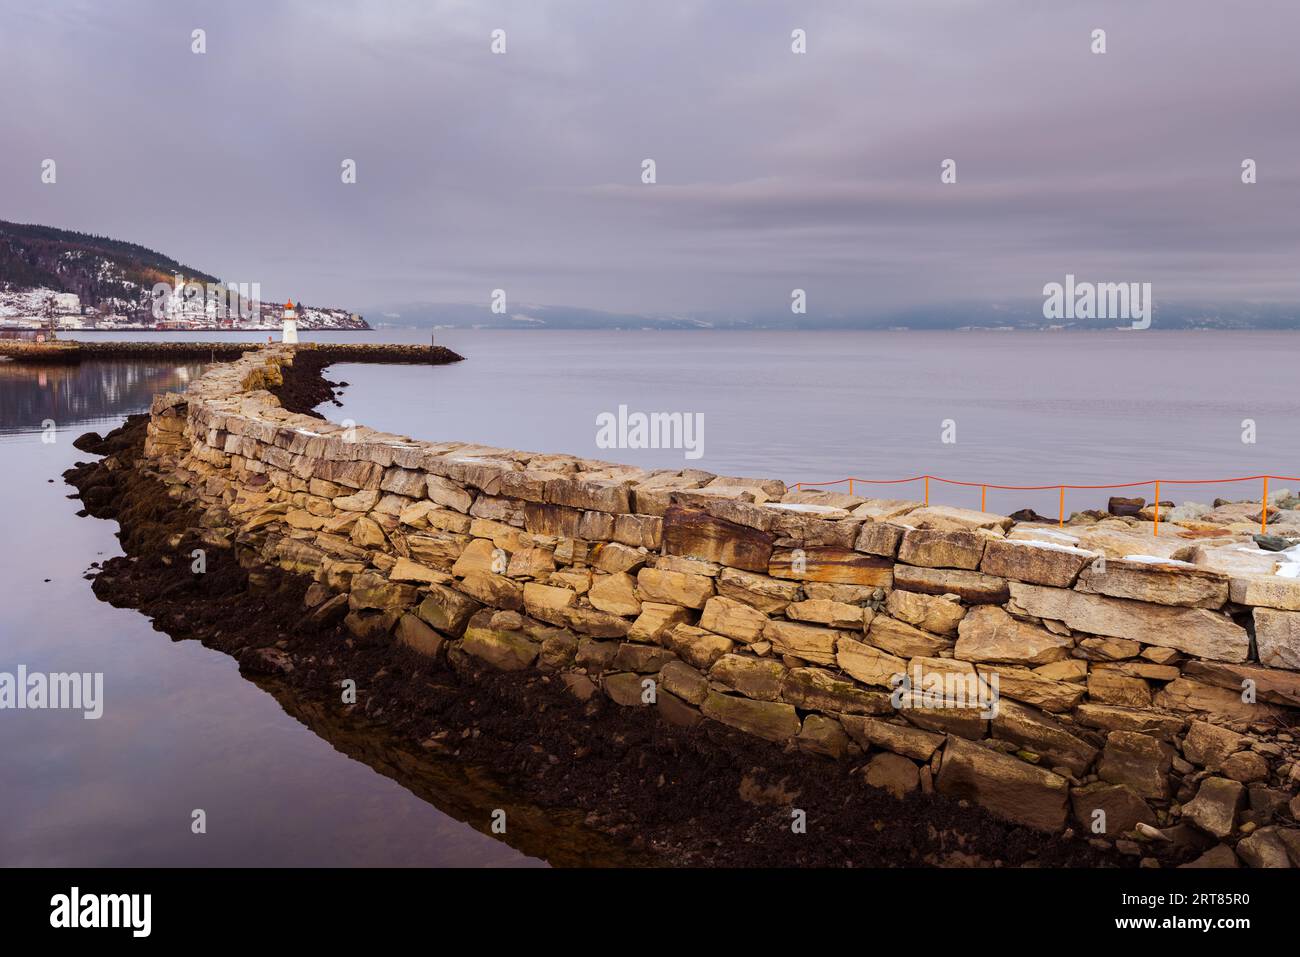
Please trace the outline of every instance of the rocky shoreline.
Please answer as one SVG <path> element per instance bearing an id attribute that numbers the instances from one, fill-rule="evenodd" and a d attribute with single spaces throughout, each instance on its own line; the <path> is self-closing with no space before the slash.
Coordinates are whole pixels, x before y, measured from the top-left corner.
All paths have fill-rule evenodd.
<path id="1" fill-rule="evenodd" d="M 979 513 L 823 493 L 790 493 L 778 482 L 690 473 L 649 475 L 620 465 L 448 443 L 436 445 L 358 428 L 356 437 L 305 411 L 330 396 L 318 356 L 267 349 L 213 372 L 184 396 L 159 397 L 150 416 L 78 446 L 107 457 L 68 473 L 93 515 L 118 518 L 128 558 L 105 563 L 94 584 L 101 598 L 141 609 L 175 637 L 193 637 L 238 657 L 242 669 L 315 698 L 322 707 L 377 723 L 409 743 L 490 768 L 529 804 L 585 813 L 589 825 L 656 863 L 716 865 L 1002 865 L 1285 866 L 1295 840 L 1300 752 L 1291 733 L 1300 693 L 1291 634 L 1297 587 L 1277 573 L 1296 515 L 1277 507 L 1282 553 L 1251 541 L 1249 503 L 1219 506 L 1150 537 L 1142 516 L 1079 515 L 1066 530 Z M 919 669 L 1003 688 L 998 717 L 967 708 L 891 704 L 889 675 Z M 345 678 L 358 683 L 356 706 L 332 705 Z M 208 572 L 191 574 L 187 557 L 196 546 L 208 551 Z M 657 683 L 658 706 L 640 697 Z M 1249 680 L 1251 700 L 1232 691 Z"/>

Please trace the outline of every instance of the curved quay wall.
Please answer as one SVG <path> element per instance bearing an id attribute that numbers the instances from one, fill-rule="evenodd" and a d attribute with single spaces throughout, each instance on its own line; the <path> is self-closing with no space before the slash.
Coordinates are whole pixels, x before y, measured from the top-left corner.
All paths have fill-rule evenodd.
<path id="1" fill-rule="evenodd" d="M 604 694 L 626 707 L 655 707 L 664 720 L 687 726 L 710 720 L 833 760 L 867 758 L 865 780 L 900 792 L 917 787 L 980 803 L 1002 817 L 1040 829 L 1126 839 L 1142 824 L 1163 827 L 1190 819 L 1198 834 L 1237 844 L 1237 856 L 1264 865 L 1294 843 L 1300 749 L 1287 732 L 1300 708 L 1300 581 L 1271 573 L 1279 556 L 1246 546 L 1247 516 L 1205 546 L 1205 531 L 1142 539 L 1140 526 L 1116 519 L 1060 530 L 985 513 L 813 491 L 791 493 L 780 481 L 721 477 L 691 469 L 653 472 L 606 462 L 448 442 L 425 442 L 287 412 L 266 388 L 279 382 L 294 350 L 270 345 L 213 368 L 182 393 L 154 400 L 144 451 L 174 491 L 211 511 L 212 541 L 254 547 L 266 561 L 315 578 L 307 615 L 341 618 L 358 637 L 399 642 L 427 655 L 470 656 L 496 668 L 557 673 L 574 695 Z"/>

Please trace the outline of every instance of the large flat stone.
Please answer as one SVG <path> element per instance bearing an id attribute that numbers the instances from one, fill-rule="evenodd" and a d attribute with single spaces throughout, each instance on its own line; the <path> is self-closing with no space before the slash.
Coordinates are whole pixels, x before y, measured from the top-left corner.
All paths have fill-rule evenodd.
<path id="1" fill-rule="evenodd" d="M 668 507 L 663 516 L 663 549 L 666 554 L 693 557 L 753 572 L 766 572 L 773 549 L 773 537 L 771 533 L 714 517 L 703 510 L 674 505 Z"/>
<path id="2" fill-rule="evenodd" d="M 983 572 L 1001 578 L 1053 587 L 1068 588 L 1073 586 L 1081 571 L 1098 556 L 1094 553 L 1070 545 L 1050 543 L 1038 540 L 992 539 L 987 542 L 979 569 Z"/>
<path id="3" fill-rule="evenodd" d="M 787 703 L 760 701 L 710 692 L 700 708 L 705 716 L 750 734 L 775 742 L 784 742 L 796 736 L 801 728 L 801 723 L 795 708 Z"/>
<path id="4" fill-rule="evenodd" d="M 1219 609 L 1229 599 L 1228 575 L 1182 563 L 1161 563 L 1110 559 L 1103 563 L 1095 563 L 1081 573 L 1075 588 L 1082 592 L 1173 606 Z"/>
<path id="5" fill-rule="evenodd" d="M 858 552 L 850 549 L 826 546 L 818 546 L 804 549 L 777 549 L 773 554 L 767 570 L 772 577 L 804 581 L 839 583 L 883 587 L 891 587 L 893 580 L 893 563 L 887 559 Z"/>
<path id="6" fill-rule="evenodd" d="M 1183 663 L 1183 675 L 1216 686 L 1241 693 L 1247 686 L 1247 681 L 1254 688 L 1257 700 L 1300 708 L 1300 673 L 1292 671 L 1249 664 L 1232 664 L 1193 660 Z"/>
<path id="7" fill-rule="evenodd" d="M 1245 630 L 1223 615 L 1207 609 L 1175 607 L 1013 582 L 1010 586 L 1012 600 L 1029 615 L 1062 622 L 1074 630 L 1172 648 L 1198 657 L 1234 662 L 1247 661 L 1250 639 Z"/>
<path id="8" fill-rule="evenodd" d="M 824 669 L 809 667 L 791 669 L 784 677 L 780 699 L 803 710 L 816 710 L 839 713 L 843 716 L 859 714 L 887 714 L 893 711 L 889 693 L 881 691 L 867 691 L 851 681 Z"/>
<path id="9" fill-rule="evenodd" d="M 970 604 L 1000 604 L 1006 601 L 1009 595 L 1007 580 L 979 572 L 966 570 L 932 569 L 899 564 L 894 566 L 893 577 L 894 588 L 936 595 L 955 594 Z"/>
<path id="10" fill-rule="evenodd" d="M 950 736 L 947 741 L 936 786 L 938 792 L 951 798 L 969 800 L 984 807 L 997 816 L 1039 830 L 1053 832 L 1062 829 L 1068 817 L 1069 791 L 1066 779 L 1009 756 L 997 753 L 958 737 Z"/>

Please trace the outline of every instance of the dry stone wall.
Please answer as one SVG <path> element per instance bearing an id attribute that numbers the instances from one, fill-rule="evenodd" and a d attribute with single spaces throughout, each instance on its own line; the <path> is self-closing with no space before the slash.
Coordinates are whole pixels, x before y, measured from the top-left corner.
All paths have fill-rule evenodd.
<path id="1" fill-rule="evenodd" d="M 1285 863 L 1296 855 L 1300 750 L 1290 732 L 1300 706 L 1300 581 L 1276 574 L 1278 563 L 1230 528 L 1220 540 L 1166 526 L 1157 539 L 1137 519 L 1096 521 L 1060 529 L 957 508 L 788 489 L 781 481 L 718 476 L 695 469 L 648 471 L 615 463 L 451 442 L 426 442 L 290 413 L 269 392 L 294 352 L 276 345 L 212 368 L 183 394 L 159 395 L 153 405 L 145 452 L 178 494 L 208 508 L 210 541 L 253 548 L 264 560 L 314 578 L 305 615 L 340 620 L 360 639 L 397 642 L 425 654 L 556 674 L 576 696 L 606 695 L 623 707 L 653 707 L 665 721 L 687 726 L 713 720 L 767 741 L 862 765 L 865 781 L 902 793 L 918 788 L 981 804 L 997 815 L 1043 830 L 1077 832 L 1140 854 L 1140 841 L 1179 839 L 1210 850 L 1206 862 Z"/>

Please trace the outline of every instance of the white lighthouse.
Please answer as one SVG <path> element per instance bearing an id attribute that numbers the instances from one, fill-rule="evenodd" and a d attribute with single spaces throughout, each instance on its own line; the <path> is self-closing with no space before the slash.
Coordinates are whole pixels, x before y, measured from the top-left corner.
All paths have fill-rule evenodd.
<path id="1" fill-rule="evenodd" d="M 298 340 L 295 304 L 290 300 L 284 306 L 282 333 L 282 342 L 288 344 L 297 344 Z"/>

